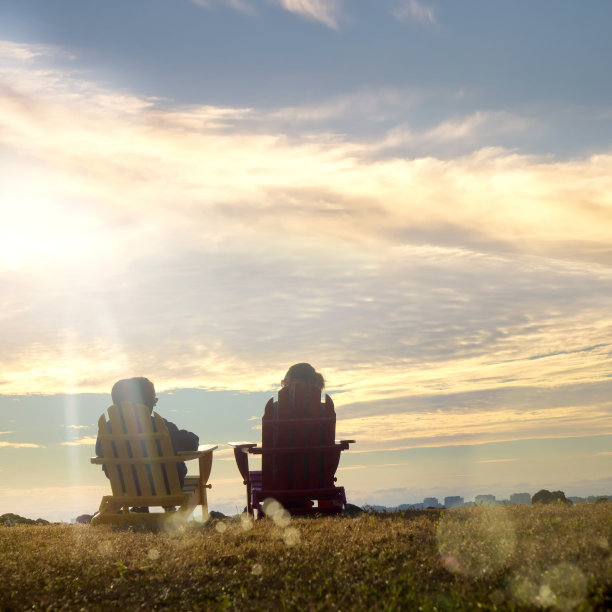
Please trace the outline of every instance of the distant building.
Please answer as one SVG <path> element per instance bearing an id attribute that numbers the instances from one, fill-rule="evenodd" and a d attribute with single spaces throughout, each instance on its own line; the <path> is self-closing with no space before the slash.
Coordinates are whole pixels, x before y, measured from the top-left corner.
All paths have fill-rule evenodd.
<path id="1" fill-rule="evenodd" d="M 460 496 L 448 496 L 444 498 L 444 506 L 447 508 L 458 508 L 463 507 L 464 503 L 464 498 Z"/>
<path id="2" fill-rule="evenodd" d="M 423 503 L 423 504 L 425 508 L 432 507 L 436 508 L 440 507 L 440 505 L 438 499 L 434 497 L 429 497 L 431 498 L 424 498 Z"/>
<path id="3" fill-rule="evenodd" d="M 496 505 L 496 499 L 495 495 L 489 494 L 482 495 L 477 495 L 475 498 L 475 505 L 489 505 L 491 506 Z"/>
<path id="4" fill-rule="evenodd" d="M 528 493 L 513 493 L 510 497 L 510 503 L 516 505 L 531 505 L 531 495 Z"/>
<path id="5" fill-rule="evenodd" d="M 393 509 L 396 511 L 402 511 L 411 510 L 415 509 L 415 505 L 413 504 L 402 504 Z"/>
<path id="6" fill-rule="evenodd" d="M 603 495 L 595 496 L 589 495 L 585 500 L 589 503 L 596 503 L 602 500 L 608 499 L 608 500 L 612 501 L 612 496 L 608 495 Z"/>

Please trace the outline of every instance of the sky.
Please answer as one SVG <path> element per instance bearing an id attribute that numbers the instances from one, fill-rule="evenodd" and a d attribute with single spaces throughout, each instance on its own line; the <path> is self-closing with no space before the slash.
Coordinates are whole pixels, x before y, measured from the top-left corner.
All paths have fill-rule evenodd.
<path id="1" fill-rule="evenodd" d="M 612 3 L 605 0 L 482 1 L 378 0 L 2 0 L 0 17 L 0 511 L 64 521 L 95 510 L 110 487 L 97 466 L 91 465 L 98 417 L 109 407 L 112 383 L 121 378 L 146 375 L 157 385 L 160 414 L 217 445 L 208 507 L 232 514 L 243 509 L 245 492 L 227 440 L 260 440 L 260 416 L 292 362 L 308 361 L 324 374 L 337 411 L 337 436 L 358 440 L 343 455 L 337 477 L 351 503 L 392 505 L 451 495 L 533 493 L 542 488 L 563 490 L 569 495 L 612 495 L 612 81 L 610 75 Z"/>

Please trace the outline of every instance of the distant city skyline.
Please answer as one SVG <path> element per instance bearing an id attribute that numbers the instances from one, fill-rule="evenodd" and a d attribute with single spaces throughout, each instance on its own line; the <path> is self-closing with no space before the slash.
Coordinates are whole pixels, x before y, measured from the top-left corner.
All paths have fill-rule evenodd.
<path id="1" fill-rule="evenodd" d="M 497 499 L 495 495 L 489 494 L 484 494 L 476 495 L 473 500 L 466 500 L 460 496 L 446 496 L 442 503 L 436 497 L 424 498 L 422 502 L 401 504 L 393 507 L 388 507 L 376 505 L 370 507 L 374 509 L 384 509 L 390 511 L 399 511 L 407 509 L 419 509 L 436 508 L 447 509 L 467 507 L 482 505 L 500 506 L 517 505 L 531 505 L 533 495 L 526 493 L 516 493 L 511 495 L 506 499 Z M 565 497 L 573 503 L 595 503 L 600 500 L 608 500 L 612 501 L 612 495 L 592 495 L 587 497 L 571 496 Z"/>

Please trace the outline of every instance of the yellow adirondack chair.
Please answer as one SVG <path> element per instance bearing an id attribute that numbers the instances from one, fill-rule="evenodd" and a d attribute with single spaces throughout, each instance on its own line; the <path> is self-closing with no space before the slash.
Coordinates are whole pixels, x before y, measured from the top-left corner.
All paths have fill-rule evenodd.
<path id="1" fill-rule="evenodd" d="M 162 418 L 155 412 L 151 413 L 147 406 L 123 402 L 120 407 L 112 405 L 108 410 L 110 429 L 103 413 L 98 422 L 98 436 L 101 444 L 103 457 L 92 457 L 91 464 L 106 465 L 113 495 L 103 497 L 98 513 L 92 520 L 91 524 L 138 525 L 160 526 L 164 524 L 178 524 L 186 521 L 197 505 L 201 505 L 203 516 L 207 518 L 208 510 L 206 489 L 212 487 L 207 482 L 211 472 L 213 453 L 217 445 L 200 445 L 197 451 L 184 451 L 174 454 L 170 435 Z M 187 460 L 199 459 L 199 476 L 186 476 L 181 489 L 176 463 Z M 163 508 L 178 507 L 177 511 L 161 512 L 130 512 L 130 507 L 157 507 Z"/>

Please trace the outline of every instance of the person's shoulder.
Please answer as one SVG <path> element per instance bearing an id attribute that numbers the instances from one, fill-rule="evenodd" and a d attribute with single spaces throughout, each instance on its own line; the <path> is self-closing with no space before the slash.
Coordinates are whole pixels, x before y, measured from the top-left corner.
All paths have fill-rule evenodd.
<path id="1" fill-rule="evenodd" d="M 172 430 L 177 430 L 179 429 L 177 425 L 171 421 L 168 420 L 162 417 L 162 419 L 164 423 L 169 430 L 174 429 Z"/>
<path id="2" fill-rule="evenodd" d="M 168 430 L 174 433 L 179 433 L 183 435 L 187 435 L 187 434 L 196 436 L 194 434 L 188 430 L 184 429 L 180 429 L 177 425 L 172 422 L 167 420 L 168 419 L 163 418 L 164 423 L 165 423 Z"/>

